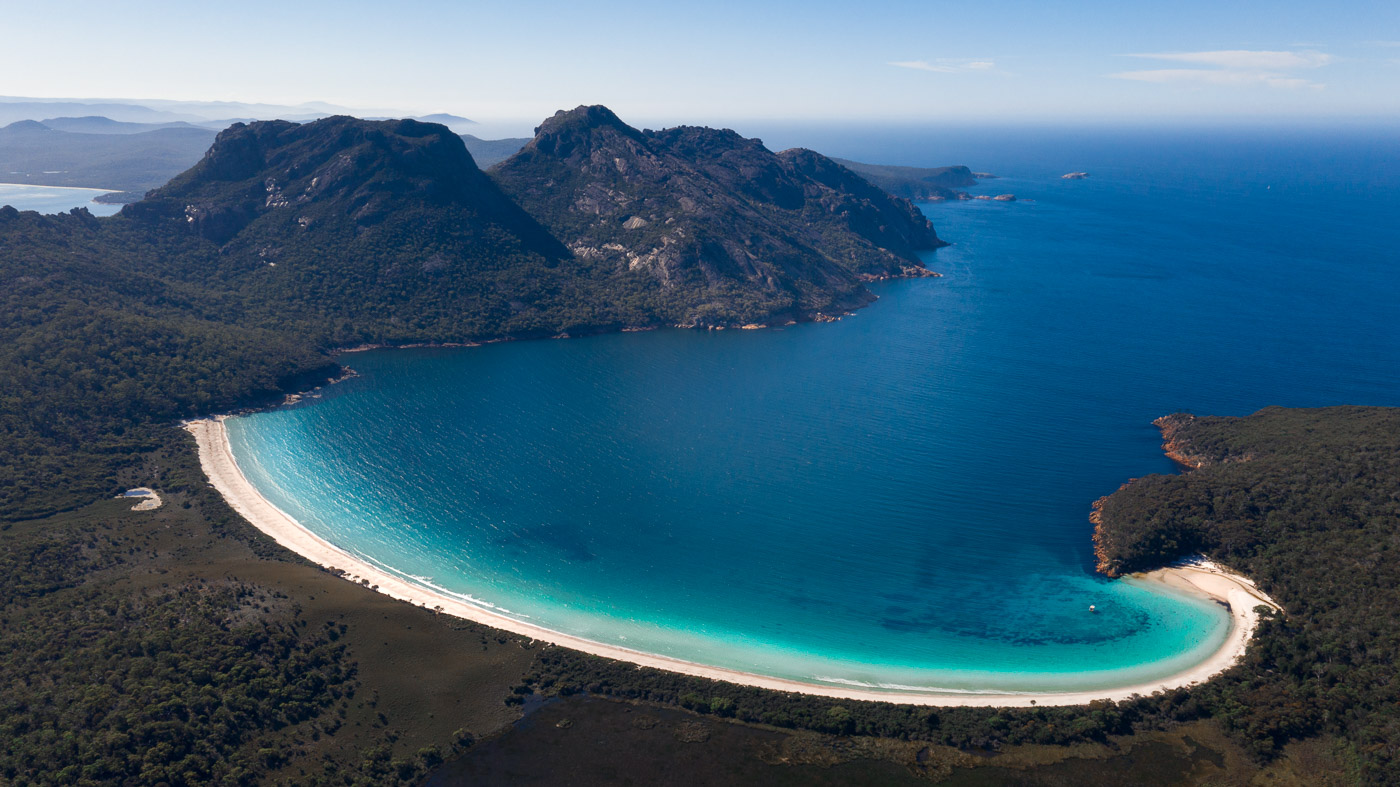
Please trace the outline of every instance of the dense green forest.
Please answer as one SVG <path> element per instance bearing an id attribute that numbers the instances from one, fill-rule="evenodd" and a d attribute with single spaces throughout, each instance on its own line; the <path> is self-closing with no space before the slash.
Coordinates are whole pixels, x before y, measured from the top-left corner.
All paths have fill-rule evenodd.
<path id="1" fill-rule="evenodd" d="M 151 438 L 159 447 L 130 461 L 118 475 L 124 485 L 140 480 L 159 488 L 166 505 L 154 511 L 132 511 L 130 500 L 104 499 L 56 516 L 0 524 L 0 735 L 0 784 L 125 784 L 176 785 L 282 783 L 359 785 L 416 784 L 432 767 L 512 717 L 502 699 L 534 656 L 529 650 L 486 629 L 398 604 L 298 560 L 260 537 L 207 485 L 184 432 L 169 427 Z"/>
<path id="2" fill-rule="evenodd" d="M 1187 554 L 1201 553 L 1247 574 L 1286 609 L 1286 615 L 1261 626 L 1249 654 L 1249 666 L 1192 693 L 1263 754 L 1291 738 L 1326 733 L 1344 737 L 1363 759 L 1368 780 L 1391 784 L 1400 778 L 1400 673 L 1395 666 L 1400 647 L 1400 565 L 1394 557 L 1400 526 L 1400 409 L 1341 407 L 1324 409 L 1267 408 L 1247 418 L 1174 416 L 1160 421 L 1175 454 L 1194 457 L 1202 466 L 1182 474 L 1139 478 L 1100 502 L 1096 540 L 1103 567 L 1113 574 L 1163 565 Z"/>

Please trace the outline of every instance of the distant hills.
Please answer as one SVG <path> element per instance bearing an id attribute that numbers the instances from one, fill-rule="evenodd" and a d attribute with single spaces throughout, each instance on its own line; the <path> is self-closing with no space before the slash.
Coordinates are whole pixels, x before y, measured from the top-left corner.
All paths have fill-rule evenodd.
<path id="1" fill-rule="evenodd" d="M 159 102 L 165 109 L 127 104 L 0 100 L 0 123 L 17 114 L 29 116 L 0 129 L 0 182 L 113 189 L 114 193 L 100 201 L 132 202 L 196 163 L 218 132 L 234 123 L 258 122 L 252 116 L 209 120 L 192 114 L 194 110 L 213 114 L 236 111 L 283 112 L 280 119 L 303 123 L 326 116 L 312 110 L 334 108 L 330 105 L 310 104 L 292 107 L 215 102 Z M 919 168 L 869 164 L 843 159 L 832 159 L 890 194 L 915 201 L 966 198 L 960 189 L 977 184 L 976 175 L 966 167 Z M 483 139 L 465 131 L 475 126 L 475 122 L 461 116 L 439 113 L 413 119 L 444 124 L 460 135 L 478 166 L 486 170 L 510 158 L 531 142 L 531 138 Z M 69 135 L 126 135 L 130 140 L 97 140 Z M 99 109 L 111 114 L 55 115 L 56 110 L 81 111 Z M 63 134 L 40 135 L 40 126 Z M 182 132 L 148 136 L 149 132 L 172 130 Z"/>
<path id="2" fill-rule="evenodd" d="M 217 134 L 211 130 L 189 126 L 173 126 L 142 130 L 138 125 L 102 118 L 58 118 L 57 128 L 35 121 L 18 121 L 0 129 L 0 182 L 102 188 L 131 193 L 133 199 L 164 182 L 199 159 Z M 59 130 L 63 128 L 115 129 L 103 132 Z"/>
<path id="3" fill-rule="evenodd" d="M 195 163 L 219 131 L 235 123 L 277 119 L 303 123 L 334 115 L 362 114 L 384 119 L 405 115 L 385 110 L 354 110 L 322 102 L 287 105 L 261 103 L 119 99 L 91 100 L 0 97 L 0 128 L 23 122 L 19 129 L 32 129 L 35 122 L 55 131 L 99 135 L 133 135 L 169 129 L 185 130 L 185 136 L 150 137 L 126 143 L 50 137 L 41 144 L 32 137 L 0 136 L 0 182 L 107 188 L 120 192 L 108 201 L 132 201 Z M 476 127 L 475 121 L 454 114 L 437 113 L 416 118 L 422 121 L 440 123 L 461 133 Z M 61 176 L 57 179 L 43 180 L 45 174 Z"/>
<path id="4" fill-rule="evenodd" d="M 178 121 L 158 123 L 144 123 L 117 121 L 101 116 L 84 116 L 82 117 L 64 117 L 48 118 L 40 121 L 42 125 L 57 131 L 94 134 L 134 134 L 166 128 L 195 128 L 209 130 L 185 121 Z"/>
<path id="5" fill-rule="evenodd" d="M 468 150 L 479 167 L 486 169 L 514 155 L 530 142 L 532 138 L 510 138 L 494 140 L 485 140 L 470 134 L 462 134 L 461 136 Z"/>
<path id="6" fill-rule="evenodd" d="M 364 115 L 378 118 L 403 117 L 407 113 L 385 110 L 354 109 L 323 102 L 309 102 L 293 105 L 223 101 L 189 101 L 154 99 L 104 99 L 100 100 L 0 97 L 0 126 L 21 120 L 41 120 L 48 118 L 98 116 L 121 122 L 152 124 L 185 122 L 218 130 L 239 121 L 279 119 L 304 122 L 334 115 Z M 472 120 L 446 112 L 415 118 L 428 122 L 438 122 L 460 131 L 476 124 Z"/>
<path id="7" fill-rule="evenodd" d="M 211 119 L 197 115 L 159 110 L 145 105 L 109 101 L 89 102 L 70 100 L 32 100 L 13 98 L 0 98 L 0 126 L 23 120 L 41 120 L 45 118 L 99 116 L 122 122 L 143 123 L 195 122 Z"/>

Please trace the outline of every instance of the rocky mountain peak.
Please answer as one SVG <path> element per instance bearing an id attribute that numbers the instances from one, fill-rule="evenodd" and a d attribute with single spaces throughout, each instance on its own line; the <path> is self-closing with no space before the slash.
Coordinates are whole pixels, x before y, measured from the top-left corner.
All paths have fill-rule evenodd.
<path id="1" fill-rule="evenodd" d="M 568 157 L 583 151 L 591 151 L 600 145 L 625 141 L 629 146 L 644 145 L 642 133 L 625 124 L 607 107 L 600 105 L 578 107 L 572 110 L 562 110 L 544 121 L 536 130 L 536 138 L 524 148 L 557 157 Z"/>
<path id="2" fill-rule="evenodd" d="M 126 210 L 133 216 L 184 217 L 204 236 L 221 244 L 266 211 L 335 203 L 362 225 L 373 224 L 408 201 L 436 205 L 467 204 L 501 200 L 493 184 L 477 168 L 460 137 L 442 125 L 411 120 L 368 121 L 341 115 L 301 124 L 278 120 L 235 124 L 219 134 L 201 162 Z"/>
<path id="3" fill-rule="evenodd" d="M 752 313 L 805 315 L 858 305 L 872 297 L 861 284 L 873 278 L 926 274 L 918 252 L 943 245 L 927 220 L 911 203 L 884 193 L 845 167 L 808 150 L 774 154 L 760 140 L 745 138 L 732 130 L 688 126 L 644 132 L 626 125 L 605 107 L 581 107 L 554 115 L 539 128 L 536 138 L 516 155 L 492 168 L 492 175 L 517 202 L 538 219 L 581 260 L 600 271 L 631 280 L 645 280 L 662 292 L 687 292 L 681 298 L 701 305 L 673 318 L 684 324 L 721 324 Z"/>

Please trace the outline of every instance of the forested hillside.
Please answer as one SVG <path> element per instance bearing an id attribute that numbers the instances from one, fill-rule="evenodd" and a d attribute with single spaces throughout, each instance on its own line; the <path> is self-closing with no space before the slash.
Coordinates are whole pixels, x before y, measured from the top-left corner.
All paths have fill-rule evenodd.
<path id="1" fill-rule="evenodd" d="M 1400 652 L 1400 563 L 1396 560 L 1400 523 L 1400 408 L 1287 409 L 1274 407 L 1245 418 L 1198 417 L 1179 414 L 1158 420 L 1171 454 L 1195 467 L 1181 474 L 1141 477 L 1099 502 L 1095 539 L 1103 571 L 1115 574 L 1159 566 L 1198 552 L 1247 574 L 1284 607 L 1287 616 L 1261 628 L 1249 655 L 1250 667 L 1235 680 L 1213 683 L 1195 692 L 1265 750 L 1287 739 L 1325 732 L 1345 737 L 1367 761 L 1367 773 L 1374 781 L 1392 783 L 1400 776 L 1396 745 L 1400 742 L 1400 675 L 1394 655 Z"/>

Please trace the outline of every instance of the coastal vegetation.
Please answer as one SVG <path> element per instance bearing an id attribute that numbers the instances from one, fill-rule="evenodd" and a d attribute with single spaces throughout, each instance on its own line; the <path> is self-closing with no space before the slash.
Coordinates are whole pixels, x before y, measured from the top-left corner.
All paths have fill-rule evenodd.
<path id="1" fill-rule="evenodd" d="M 1180 414 L 1158 420 L 1172 456 L 1192 468 L 1183 474 L 1138 479 L 1098 503 L 1096 542 L 1102 570 L 1113 575 L 1160 565 L 1197 552 L 1247 573 L 1288 612 L 1261 626 L 1249 655 L 1248 667 L 1193 693 L 1263 754 L 1289 739 L 1324 733 L 1346 738 L 1365 761 L 1365 776 L 1380 783 L 1400 779 L 1400 714 L 1394 701 L 1400 682 L 1393 655 L 1400 646 L 1400 624 L 1391 612 L 1400 604 L 1400 570 L 1392 556 L 1400 518 L 1400 409 L 1340 407 L 1321 409 L 1268 408 L 1246 418 L 1197 417 Z"/>
<path id="2" fill-rule="evenodd" d="M 531 651 L 486 629 L 399 605 L 292 557 L 261 539 L 207 484 L 179 429 L 164 431 L 166 446 L 138 458 L 122 478 L 156 478 L 167 504 L 154 511 L 132 511 L 131 500 L 104 499 L 71 512 L 0 525 L 0 675 L 7 689 L 0 698 L 0 782 L 8 784 L 413 784 L 438 763 L 513 717 L 502 698 L 534 656 Z"/>

